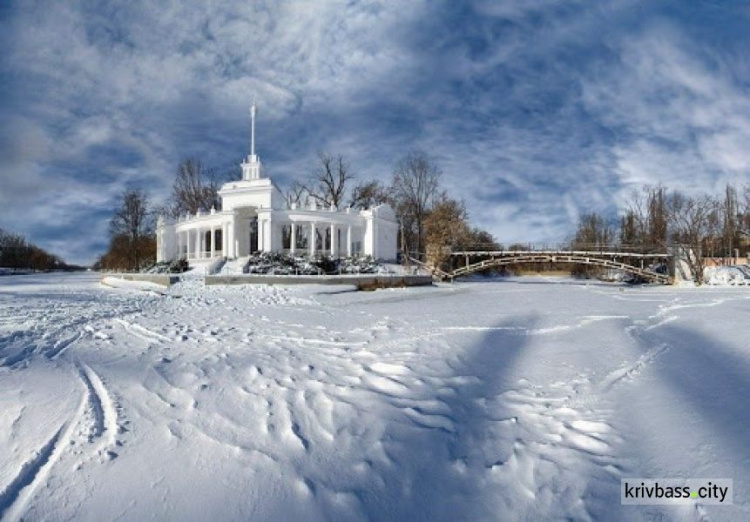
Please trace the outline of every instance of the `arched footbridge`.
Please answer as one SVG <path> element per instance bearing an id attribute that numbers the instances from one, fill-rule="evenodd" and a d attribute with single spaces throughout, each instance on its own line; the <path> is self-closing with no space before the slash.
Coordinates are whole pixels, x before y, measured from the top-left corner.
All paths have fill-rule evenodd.
<path id="1" fill-rule="evenodd" d="M 621 271 L 634 275 L 649 281 L 666 284 L 670 284 L 672 279 L 670 275 L 673 258 L 672 254 L 660 253 L 644 253 L 595 250 L 524 250 L 499 251 L 481 250 L 466 250 L 450 252 L 450 265 L 454 268 L 445 270 L 415 261 L 432 272 L 433 276 L 442 280 L 448 280 L 493 268 L 523 264 L 543 264 L 586 265 Z"/>

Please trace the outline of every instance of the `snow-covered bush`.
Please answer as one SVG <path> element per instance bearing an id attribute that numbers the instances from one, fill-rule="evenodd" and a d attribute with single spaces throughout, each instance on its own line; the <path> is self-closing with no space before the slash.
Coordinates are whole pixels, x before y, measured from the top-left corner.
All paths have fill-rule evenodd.
<path id="1" fill-rule="evenodd" d="M 750 275 L 741 266 L 714 266 L 704 268 L 704 283 L 709 285 L 720 286 L 745 286 L 750 285 Z"/>
<path id="2" fill-rule="evenodd" d="M 366 256 L 364 257 L 350 257 L 341 259 L 339 263 L 340 272 L 347 274 L 371 274 L 380 272 L 383 267 L 376 262 L 371 256 Z"/>
<path id="3" fill-rule="evenodd" d="M 368 274 L 381 273 L 388 270 L 369 256 L 365 257 L 354 257 L 335 259 L 328 256 L 316 256 L 312 258 L 306 255 L 295 255 L 273 252 L 260 252 L 250 256 L 246 264 L 243 268 L 243 273 L 256 274 L 283 275 Z"/>
<path id="4" fill-rule="evenodd" d="M 189 264 L 185 258 L 181 258 L 172 261 L 155 263 L 142 271 L 142 272 L 155 274 L 172 273 L 183 273 L 189 269 Z"/>

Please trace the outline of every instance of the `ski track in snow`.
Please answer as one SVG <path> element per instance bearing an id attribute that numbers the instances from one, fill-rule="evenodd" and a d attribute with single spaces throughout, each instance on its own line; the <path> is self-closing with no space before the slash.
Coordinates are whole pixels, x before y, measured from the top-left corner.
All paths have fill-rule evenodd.
<path id="1" fill-rule="evenodd" d="M 13 310 L 21 307 L 10 306 L 0 310 L 3 314 L 0 323 L 0 328 L 14 330 L 0 339 L 0 368 L 18 371 L 33 363 L 38 355 L 49 361 L 59 361 L 64 366 L 75 366 L 85 391 L 74 416 L 66 421 L 33 455 L 21 465 L 17 474 L 0 493 L 0 519 L 15 520 L 23 518 L 28 505 L 61 459 L 78 463 L 72 466 L 76 468 L 95 457 L 109 461 L 118 455 L 112 449 L 122 443 L 116 439 L 119 431 L 117 409 L 99 375 L 84 363 L 61 360 L 67 352 L 84 338 L 106 340 L 109 336 L 98 329 L 113 317 L 130 315 L 140 310 L 144 300 L 113 299 L 109 308 L 100 302 L 103 296 L 97 293 L 74 291 L 70 293 L 77 305 L 73 309 L 46 304 L 56 301 L 49 296 L 38 297 L 33 295 L 29 304 L 23 306 L 24 314 L 13 315 Z M 21 421 L 20 417 L 14 421 L 14 426 Z"/>
<path id="2" fill-rule="evenodd" d="M 66 457 L 78 462 L 74 467 L 79 468 L 85 462 L 96 456 L 109 461 L 118 455 L 112 450 L 118 442 L 116 438 L 118 430 L 116 405 L 111 401 L 110 396 L 100 378 L 93 370 L 84 364 L 79 365 L 79 374 L 85 390 L 74 417 L 65 422 L 45 444 L 35 452 L 35 455 L 24 462 L 15 477 L 0 494 L 0 520 L 16 520 L 22 518 L 30 501 L 42 486 L 58 461 Z M 75 446 L 84 449 L 72 453 L 68 451 Z"/>
<path id="3" fill-rule="evenodd" d="M 26 510 L 28 504 L 35 493 L 45 481 L 55 464 L 70 445 L 74 432 L 86 406 L 86 401 L 84 397 L 80 403 L 74 418 L 62 425 L 50 439 L 37 451 L 35 455 L 23 463 L 17 475 L 0 495 L 0 517 L 6 520 L 19 520 Z"/>
<path id="4" fill-rule="evenodd" d="M 93 422 L 89 442 L 93 442 L 94 439 L 102 437 L 102 451 L 115 445 L 118 428 L 117 419 L 117 409 L 101 379 L 98 374 L 85 364 L 79 362 L 80 376 L 87 389 L 88 402 L 93 415 Z M 107 455 L 111 457 L 115 454 L 110 450 Z"/>
<path id="5" fill-rule="evenodd" d="M 66 426 L 64 424 L 36 453 L 36 455 L 24 463 L 19 472 L 9 485 L 0 494 L 0 518 L 6 515 L 8 520 L 17 518 L 18 514 L 23 512 L 23 508 L 39 482 L 43 481 L 44 471 L 53 465 L 54 461 L 53 456 L 58 448 Z"/>
<path id="6" fill-rule="evenodd" d="M 136 323 L 127 321 L 116 317 L 113 321 L 122 327 L 130 333 L 140 339 L 150 343 L 159 343 L 172 341 L 171 339 L 157 332 L 148 329 Z"/>
<path id="7" fill-rule="evenodd" d="M 67 338 L 61 339 L 55 342 L 52 350 L 47 351 L 45 354 L 48 358 L 53 359 L 57 358 L 66 350 L 77 341 L 83 337 L 84 333 L 82 330 L 81 332 L 75 333 Z"/>
<path id="8" fill-rule="evenodd" d="M 18 371 L 37 360 L 76 368 L 84 393 L 78 413 L 59 428 L 21 467 L 0 495 L 0 518 L 21 518 L 58 460 L 74 470 L 89 464 L 102 465 L 119 455 L 122 406 L 95 368 L 105 369 L 86 358 L 100 350 L 103 360 L 136 364 L 141 370 L 126 390 L 114 387 L 143 429 L 148 429 L 169 448 L 217 448 L 255 473 L 270 469 L 269 488 L 275 491 L 291 486 L 291 499 L 316 505 L 325 518 L 379 518 L 372 495 L 406 503 L 412 494 L 435 495 L 432 515 L 448 516 L 452 509 L 475 507 L 477 519 L 504 513 L 524 514 L 529 519 L 556 516 L 579 520 L 597 519 L 596 496 L 616 490 L 629 469 L 619 452 L 626 442 L 610 409 L 610 397 L 632 384 L 671 348 L 664 342 L 648 346 L 646 334 L 677 322 L 690 308 L 717 307 L 727 299 L 668 302 L 656 298 L 650 314 L 638 320 L 617 313 L 584 313 L 537 326 L 531 322 L 512 324 L 473 321 L 470 315 L 457 322 L 426 327 L 397 314 L 386 318 L 373 307 L 427 303 L 430 294 L 355 294 L 352 326 L 335 326 L 342 310 L 337 303 L 279 288 L 194 289 L 191 281 L 175 289 L 181 297 L 119 295 L 105 306 L 95 306 L 83 297 L 75 313 L 57 311 L 42 303 L 31 307 L 29 317 L 11 311 L 0 320 L 0 357 L 5 371 Z M 535 383 L 519 375 L 503 374 L 478 362 L 466 363 L 466 336 L 484 337 L 506 348 L 516 343 L 553 343 L 604 325 L 633 344 L 637 353 L 602 374 L 579 371 L 574 379 Z M 442 298 L 471 298 L 470 286 L 435 294 Z M 595 293 L 618 301 L 624 297 L 595 288 Z M 589 288 L 575 286 L 570 291 L 587 292 Z"/>

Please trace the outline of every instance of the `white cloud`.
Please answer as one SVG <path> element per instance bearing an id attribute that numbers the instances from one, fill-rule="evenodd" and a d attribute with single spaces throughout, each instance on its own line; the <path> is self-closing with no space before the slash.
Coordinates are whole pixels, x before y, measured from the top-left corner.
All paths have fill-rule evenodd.
<path id="1" fill-rule="evenodd" d="M 146 184 L 157 198 L 168 193 L 174 167 L 181 158 L 192 154 L 223 166 L 247 153 L 247 108 L 254 94 L 260 106 L 259 147 L 269 172 L 286 179 L 307 175 L 319 149 L 344 154 L 363 177 L 388 178 L 395 160 L 409 149 L 422 148 L 441 162 L 450 194 L 464 199 L 475 222 L 497 234 L 502 241 L 563 239 L 581 211 L 609 211 L 634 186 L 662 181 L 678 188 L 699 190 L 746 178 L 750 164 L 750 105 L 740 80 L 750 74 L 750 61 L 740 53 L 726 54 L 687 37 L 677 21 L 633 22 L 637 14 L 657 8 L 643 0 L 616 0 L 591 6 L 587 1 L 476 2 L 467 4 L 326 1 L 157 3 L 141 1 L 89 6 L 59 2 L 42 7 L 27 3 L 15 13 L 4 63 L 21 82 L 11 110 L 14 139 L 0 163 L 0 221 L 21 226 L 20 233 L 41 230 L 54 215 L 81 216 L 87 207 L 98 216 L 91 230 L 107 232 L 102 212 L 128 184 Z M 66 244 L 85 245 L 89 230 L 75 230 Z M 29 207 L 33 215 L 18 218 Z"/>
<path id="2" fill-rule="evenodd" d="M 15 157 L 5 159 L 0 174 L 3 180 L 1 219 L 28 232 L 42 228 L 54 214 L 61 215 L 74 206 L 91 205 L 93 209 L 114 204 L 113 198 L 127 183 L 149 181 L 164 195 L 177 159 L 204 150 L 199 136 L 208 137 L 229 120 L 245 122 L 251 97 L 257 96 L 266 126 L 300 110 L 303 105 L 337 111 L 362 102 L 356 94 L 398 77 L 394 71 L 407 68 L 411 51 L 401 48 L 394 35 L 410 24 L 426 8 L 421 1 L 399 6 L 378 2 L 292 2 L 275 3 L 157 4 L 149 2 L 89 6 L 59 2 L 45 6 L 23 5 L 14 15 L 7 65 L 23 78 L 18 95 L 22 100 L 13 124 L 19 138 L 10 147 Z M 133 168 L 131 159 L 120 165 L 116 157 L 92 165 L 90 155 L 102 146 L 138 155 L 139 168 Z M 91 178 L 97 172 L 117 181 L 105 190 Z M 21 220 L 17 216 L 26 208 L 34 208 L 33 214 Z M 105 200 L 90 201 L 92 194 L 105 195 Z M 231 156 L 238 158 L 248 151 L 238 150 Z M 70 230 L 71 236 L 91 233 Z M 51 192 L 58 198 L 46 199 Z"/>
<path id="3" fill-rule="evenodd" d="M 648 26 L 642 32 L 623 41 L 619 50 L 620 63 L 605 66 L 584 82 L 584 104 L 620 135 L 614 150 L 617 161 L 615 166 L 624 183 L 629 186 L 662 182 L 673 188 L 694 192 L 719 189 L 724 182 L 736 182 L 750 174 L 750 149 L 741 145 L 750 142 L 750 100 L 737 84 L 732 71 L 732 58 L 703 47 L 687 38 L 673 25 L 663 21 Z"/>

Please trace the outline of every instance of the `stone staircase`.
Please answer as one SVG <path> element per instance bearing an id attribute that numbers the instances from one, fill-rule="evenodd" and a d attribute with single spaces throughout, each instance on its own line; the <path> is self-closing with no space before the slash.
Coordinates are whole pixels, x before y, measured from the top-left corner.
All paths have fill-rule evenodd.
<path id="1" fill-rule="evenodd" d="M 244 270 L 249 260 L 249 256 L 245 256 L 235 259 L 227 260 L 216 274 L 221 275 L 240 275 L 244 273 Z"/>

